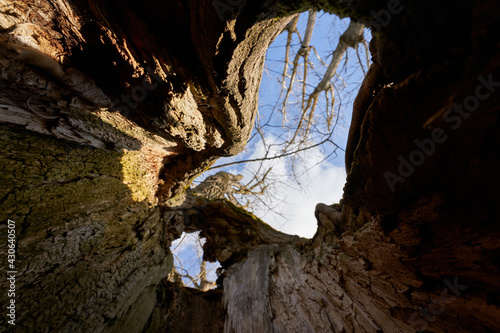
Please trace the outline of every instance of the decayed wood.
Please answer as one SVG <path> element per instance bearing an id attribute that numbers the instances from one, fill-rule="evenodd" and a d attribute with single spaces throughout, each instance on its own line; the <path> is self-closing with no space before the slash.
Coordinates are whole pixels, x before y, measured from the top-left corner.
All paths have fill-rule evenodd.
<path id="1" fill-rule="evenodd" d="M 16 329 L 23 332 L 114 331 L 140 332 L 144 331 L 309 332 L 405 332 L 425 329 L 432 332 L 498 331 L 499 311 L 497 296 L 500 286 L 498 261 L 499 217 L 496 207 L 498 176 L 498 83 L 500 79 L 497 28 L 499 4 L 493 0 L 426 2 L 401 1 L 402 12 L 395 2 L 341 1 L 302 4 L 267 1 L 231 3 L 220 13 L 211 1 L 147 1 L 65 2 L 67 1 L 3 1 L 0 7 L 0 169 L 0 220 L 13 219 L 17 224 Z M 318 233 L 311 241 L 280 233 L 228 202 L 181 195 L 191 180 L 219 156 L 237 153 L 243 148 L 253 125 L 265 50 L 295 12 L 311 5 L 352 17 L 371 27 L 382 27 L 371 43 L 376 75 L 368 77 L 355 104 L 356 112 L 346 155 L 351 162 L 342 205 L 335 205 L 334 220 L 320 216 Z M 168 248 L 173 238 L 198 229 L 206 239 L 205 257 L 223 263 L 219 290 L 204 293 L 186 289 L 164 281 L 173 264 Z M 400 173 L 400 157 L 408 159 L 422 141 L 439 128 L 446 132 L 446 142 L 437 143 L 421 164 L 390 189 L 384 172 Z M 470 100 L 478 90 L 482 95 L 478 108 L 452 123 L 437 116 Z M 2 315 L 0 328 L 10 328 Z M 8 290 L 5 278 L 0 284 L 1 290 Z M 0 252 L 6 253 L 6 243 L 1 243 Z"/>
<path id="2" fill-rule="evenodd" d="M 178 237 L 184 232 L 201 231 L 200 236 L 207 238 L 203 247 L 205 260 L 214 261 L 219 261 L 225 268 L 245 257 L 254 247 L 265 244 L 281 245 L 285 244 L 304 245 L 307 241 L 300 237 L 285 234 L 275 230 L 252 214 L 226 200 L 210 200 L 200 196 L 189 194 L 181 205 L 168 208 L 165 212 L 165 218 L 169 232 L 174 237 Z"/>

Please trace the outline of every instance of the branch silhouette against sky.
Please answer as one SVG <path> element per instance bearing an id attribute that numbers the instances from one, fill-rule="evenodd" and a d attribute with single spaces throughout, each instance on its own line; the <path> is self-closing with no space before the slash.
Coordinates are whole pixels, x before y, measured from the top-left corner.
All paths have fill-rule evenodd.
<path id="1" fill-rule="evenodd" d="M 352 108 L 352 103 L 370 63 L 370 58 L 367 41 L 370 37 L 361 24 L 327 14 L 310 11 L 295 16 L 269 48 L 259 96 L 260 100 L 257 120 L 252 135 L 244 152 L 234 157 L 221 159 L 203 175 L 196 179 L 189 193 L 205 196 L 210 199 L 225 199 L 256 214 L 278 230 L 311 238 L 316 230 L 314 207 L 319 202 L 333 203 L 339 201 L 345 180 L 344 153 Z M 175 269 L 171 278 L 193 288 L 209 288 L 214 279 L 218 263 L 208 263 L 202 260 L 200 240 L 196 234 L 184 235 L 171 246 L 175 257 Z"/>

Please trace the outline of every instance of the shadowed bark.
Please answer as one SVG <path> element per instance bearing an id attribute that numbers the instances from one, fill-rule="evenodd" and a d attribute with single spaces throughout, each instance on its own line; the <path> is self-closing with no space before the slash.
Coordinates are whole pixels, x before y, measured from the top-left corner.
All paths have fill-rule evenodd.
<path id="1" fill-rule="evenodd" d="M 500 277 L 498 194 L 500 75 L 499 37 L 500 5 L 495 1 L 367 1 L 291 2 L 269 1 L 240 2 L 170 1 L 25 1 L 3 1 L 0 5 L 0 221 L 15 220 L 16 261 L 10 269 L 5 255 L 2 270 L 16 270 L 15 327 L 3 313 L 0 328 L 17 332 L 395 332 L 498 332 Z M 356 100 L 346 156 L 349 171 L 342 201 L 332 214 L 318 212 L 319 230 L 311 241 L 279 232 L 225 200 L 210 200 L 184 193 L 192 180 L 219 157 L 240 153 L 250 136 L 257 109 L 257 96 L 266 48 L 298 12 L 313 8 L 351 18 L 377 31 L 370 45 L 374 63 Z M 221 261 L 223 268 L 219 278 L 219 289 L 202 293 L 166 281 L 172 268 L 171 241 L 185 232 L 199 231 L 206 238 L 204 259 Z M 13 298 L 2 292 L 1 303 L 6 305 Z M 3 237 L 0 252 L 6 255 L 8 242 Z M 3 278 L 0 289 L 9 290 L 9 282 Z M 7 236 L 7 221 L 0 232 Z"/>

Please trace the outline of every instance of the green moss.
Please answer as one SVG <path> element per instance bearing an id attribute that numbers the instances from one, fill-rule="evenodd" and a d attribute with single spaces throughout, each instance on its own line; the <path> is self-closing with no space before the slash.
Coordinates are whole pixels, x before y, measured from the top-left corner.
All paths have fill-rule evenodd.
<path id="1" fill-rule="evenodd" d="M 141 152 L 126 151 L 121 158 L 123 182 L 130 189 L 132 198 L 135 201 L 139 202 L 146 201 L 152 204 L 155 202 L 154 192 L 152 190 L 155 180 L 149 179 L 151 176 L 144 165 L 144 158 Z"/>
<path id="2" fill-rule="evenodd" d="M 65 229 L 67 224 L 92 225 L 98 221 L 104 221 L 104 234 L 80 241 L 80 252 L 85 253 L 103 245 L 108 248 L 114 248 L 137 242 L 135 229 L 137 223 L 148 218 L 154 199 L 151 183 L 151 176 L 147 171 L 142 154 L 137 151 L 109 152 L 68 142 L 28 131 L 14 130 L 4 127 L 0 127 L 0 201 L 0 221 L 11 219 L 17 222 L 16 232 L 23 247 L 21 254 L 37 253 L 39 244 L 54 231 Z"/>
<path id="3" fill-rule="evenodd" d="M 242 215 L 247 218 L 263 226 L 267 229 L 272 230 L 276 230 L 273 228 L 268 224 L 264 222 L 259 218 L 252 213 L 238 206 L 227 200 L 226 201 L 227 205 L 238 215 Z"/>

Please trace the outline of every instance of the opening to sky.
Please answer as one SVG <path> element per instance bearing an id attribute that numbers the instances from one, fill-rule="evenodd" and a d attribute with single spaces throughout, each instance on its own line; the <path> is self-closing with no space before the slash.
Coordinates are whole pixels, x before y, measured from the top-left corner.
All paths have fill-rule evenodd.
<path id="1" fill-rule="evenodd" d="M 332 82 L 334 89 L 333 125 L 331 129 L 331 141 L 335 144 L 307 150 L 301 154 L 299 161 L 288 158 L 275 159 L 258 163 L 236 164 L 219 169 L 211 170 L 195 180 L 194 185 L 201 183 L 205 178 L 221 170 L 236 175 L 240 173 L 243 177 L 242 184 L 250 182 L 259 171 L 271 169 L 268 178 L 272 180 L 264 195 L 256 200 L 247 209 L 277 230 L 287 233 L 309 238 L 315 234 L 317 227 L 314 211 L 317 203 L 331 204 L 338 203 L 341 199 L 346 178 L 344 155 L 352 112 L 352 104 L 367 70 L 370 57 L 365 47 L 359 46 L 358 52 L 350 47 L 344 56 Z M 285 108 L 291 112 L 285 118 L 281 112 L 283 97 L 282 87 L 287 34 L 282 32 L 273 42 L 266 53 L 266 61 L 259 92 L 259 106 L 257 123 L 252 138 L 243 152 L 237 156 L 220 159 L 215 166 L 237 161 L 254 159 L 279 153 L 279 141 L 291 132 L 285 128 L 298 121 L 293 115 L 293 111 L 299 103 L 297 97 L 300 93 L 300 89 L 292 90 Z M 311 62 L 308 69 L 305 92 L 310 93 L 322 78 L 341 35 L 349 25 L 349 19 L 341 19 L 333 15 L 321 12 L 317 16 L 310 44 L 315 49 L 310 51 L 309 58 Z M 189 287 L 197 287 L 193 277 L 199 276 L 203 253 L 201 246 L 204 241 L 199 239 L 199 233 L 182 234 L 180 239 L 174 241 L 171 247 L 175 260 L 174 265 L 182 277 L 183 283 Z M 318 126 L 325 123 L 326 100 L 320 97 L 315 114 L 315 120 Z M 220 267 L 219 263 L 206 263 L 207 278 L 211 281 L 216 281 L 216 269 Z M 302 44 L 296 35 L 291 40 L 290 63 Z M 303 35 L 308 19 L 308 13 L 301 13 L 296 29 Z M 302 84 L 303 66 L 298 71 L 298 84 Z M 371 34 L 365 29 L 364 35 L 366 43 L 370 42 Z M 301 162 L 301 167 L 295 171 L 291 164 Z M 290 67 L 284 84 L 287 85 L 290 78 Z M 265 137 L 266 147 L 258 137 Z M 260 133 L 256 133 L 259 127 L 266 129 Z"/>
<path id="2" fill-rule="evenodd" d="M 275 182 L 266 190 L 273 193 L 260 199 L 250 209 L 254 214 L 276 229 L 283 232 L 309 238 L 313 236 L 317 227 L 314 210 L 317 203 L 334 204 L 341 199 L 346 177 L 344 159 L 344 155 L 352 112 L 352 105 L 368 67 L 367 60 L 372 56 L 365 54 L 365 48 L 360 45 L 357 53 L 351 47 L 344 56 L 333 81 L 335 89 L 333 142 L 338 145 L 338 149 L 331 145 L 320 149 L 310 149 L 301 156 L 302 167 L 298 173 L 291 172 L 291 159 L 280 159 L 264 162 L 264 167 L 258 163 L 249 163 L 227 167 L 222 170 L 235 174 L 240 174 L 244 176 L 242 183 L 249 182 L 258 170 L 272 167 L 271 175 Z M 267 124 L 264 136 L 271 144 L 284 135 L 286 123 L 280 111 L 281 94 L 287 34 L 282 32 L 270 46 L 266 55 L 265 67 L 260 87 L 258 122 Z M 309 94 L 322 77 L 321 73 L 325 72 L 340 36 L 349 25 L 349 19 L 341 19 L 334 15 L 322 12 L 318 14 L 310 45 L 314 47 L 309 56 L 311 63 L 308 70 L 307 87 Z M 244 152 L 235 157 L 219 159 L 218 164 L 224 164 L 233 161 L 259 158 L 264 156 L 266 152 L 263 145 L 257 139 L 249 142 Z M 324 122 L 325 100 L 320 98 L 315 114 L 317 123 Z M 303 35 L 307 22 L 308 13 L 301 13 L 296 29 Z M 290 53 L 290 63 L 300 47 L 300 40 L 294 36 Z M 291 98 L 299 92 L 293 90 L 287 106 L 293 110 L 298 99 Z M 371 33 L 365 29 L 365 38 L 367 44 L 371 38 Z M 287 119 L 288 124 L 295 120 L 289 115 Z"/>
<path id="3" fill-rule="evenodd" d="M 199 237 L 199 232 L 187 233 L 183 232 L 180 238 L 173 241 L 170 249 L 174 257 L 174 267 L 178 277 L 174 277 L 172 272 L 169 277 L 172 280 L 181 279 L 184 286 L 200 289 L 204 279 L 210 282 L 215 282 L 217 278 L 216 270 L 220 267 L 220 263 L 203 262 L 203 252 L 202 247 L 206 239 Z M 215 287 L 215 283 L 211 286 L 207 286 L 207 290 Z M 206 273 L 202 273 L 204 269 Z"/>

